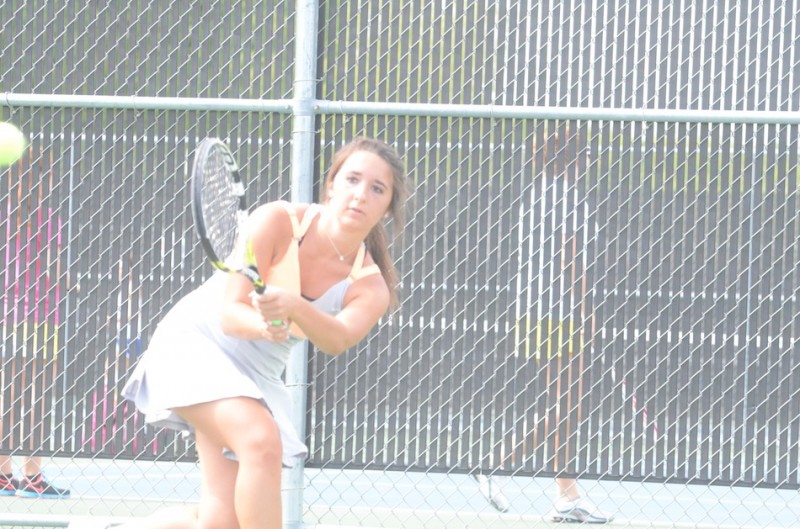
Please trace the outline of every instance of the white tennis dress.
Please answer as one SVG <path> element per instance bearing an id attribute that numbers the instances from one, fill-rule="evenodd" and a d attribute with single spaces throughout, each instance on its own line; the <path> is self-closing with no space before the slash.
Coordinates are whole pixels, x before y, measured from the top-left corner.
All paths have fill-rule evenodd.
<path id="1" fill-rule="evenodd" d="M 293 335 L 286 342 L 278 344 L 265 340 L 246 340 L 226 335 L 221 328 L 221 309 L 227 274 L 219 271 L 198 288 L 180 300 L 167 314 L 157 327 L 147 350 L 142 356 L 122 391 L 123 396 L 134 403 L 145 416 L 145 421 L 156 426 L 192 433 L 192 427 L 174 412 L 173 408 L 234 397 L 249 397 L 260 400 L 269 408 L 280 430 L 283 448 L 283 464 L 292 467 L 292 458 L 307 455 L 307 448 L 296 432 L 291 419 L 292 402 L 282 378 L 292 347 L 302 339 Z M 311 304 L 320 310 L 333 315 L 340 311 L 349 285 L 356 279 L 379 271 L 375 265 L 362 267 L 365 254 L 363 243 L 349 276 L 335 284 Z M 320 208 L 309 207 L 300 226 L 291 212 L 295 235 L 292 244 L 296 248 Z M 226 456 L 235 458 L 235 454 L 225 450 Z"/>

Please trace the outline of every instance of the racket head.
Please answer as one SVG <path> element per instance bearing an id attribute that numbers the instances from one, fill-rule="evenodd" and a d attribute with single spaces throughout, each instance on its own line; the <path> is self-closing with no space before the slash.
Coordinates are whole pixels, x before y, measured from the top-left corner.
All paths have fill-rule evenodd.
<path id="1" fill-rule="evenodd" d="M 264 285 L 254 266 L 241 266 L 241 256 L 237 254 L 244 235 L 244 228 L 247 216 L 247 207 L 245 197 L 245 184 L 233 154 L 225 143 L 217 138 L 204 138 L 196 149 L 190 178 L 192 210 L 195 227 L 202 246 L 209 260 L 215 268 L 227 272 L 240 272 L 251 280 L 258 291 L 263 291 Z"/>

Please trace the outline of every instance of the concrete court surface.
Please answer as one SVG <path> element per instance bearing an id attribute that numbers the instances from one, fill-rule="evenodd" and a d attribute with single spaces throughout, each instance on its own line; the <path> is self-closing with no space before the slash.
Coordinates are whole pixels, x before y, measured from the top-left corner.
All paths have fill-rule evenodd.
<path id="1" fill-rule="evenodd" d="M 503 491 L 513 505 L 508 513 L 497 513 L 478 492 L 477 484 L 467 475 L 306 469 L 305 513 L 304 520 L 307 528 L 332 529 L 368 528 L 373 529 L 534 529 L 575 527 L 580 524 L 558 524 L 547 521 L 544 515 L 549 511 L 554 487 L 551 479 L 523 477 L 501 478 Z M 48 462 L 45 473 L 52 482 L 72 489 L 72 498 L 53 500 L 0 497 L 0 527 L 7 529 L 27 527 L 62 527 L 95 529 L 100 521 L 120 521 L 149 514 L 162 506 L 194 503 L 198 498 L 199 472 L 195 464 L 153 463 L 122 461 L 64 459 Z M 800 491 L 723 487 L 581 481 L 581 485 L 601 508 L 617 515 L 610 527 L 634 529 L 655 528 L 693 529 L 781 529 L 800 528 Z"/>

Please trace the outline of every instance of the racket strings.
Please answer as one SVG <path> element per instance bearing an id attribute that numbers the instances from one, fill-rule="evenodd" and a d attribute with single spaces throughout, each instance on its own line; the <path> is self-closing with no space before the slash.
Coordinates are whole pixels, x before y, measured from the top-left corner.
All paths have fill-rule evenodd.
<path id="1" fill-rule="evenodd" d="M 213 153 L 206 159 L 203 170 L 204 178 L 203 184 L 202 203 L 203 215 L 206 225 L 207 237 L 213 247 L 215 254 L 226 263 L 234 257 L 240 232 L 241 218 L 239 207 L 241 193 L 223 157 L 217 153 Z"/>

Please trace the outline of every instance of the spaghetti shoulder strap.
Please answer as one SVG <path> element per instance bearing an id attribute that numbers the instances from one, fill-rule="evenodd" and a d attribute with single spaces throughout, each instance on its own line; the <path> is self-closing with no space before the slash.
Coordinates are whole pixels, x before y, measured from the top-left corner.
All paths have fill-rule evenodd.
<path id="1" fill-rule="evenodd" d="M 311 224 L 315 217 L 320 213 L 321 207 L 317 204 L 311 204 L 307 209 L 299 226 L 299 238 L 302 238 L 306 233 Z M 294 233 L 297 234 L 297 231 Z"/>
<path id="2" fill-rule="evenodd" d="M 293 240 L 299 240 L 300 237 L 302 237 L 302 233 L 295 209 L 289 202 L 283 201 L 279 201 L 279 203 L 287 212 L 289 216 L 292 225 L 293 235 Z"/>
<path id="3" fill-rule="evenodd" d="M 302 220 L 298 220 L 296 208 L 291 203 L 284 201 L 279 201 L 280 205 L 286 210 L 291 220 L 294 240 L 299 241 L 303 237 L 313 221 L 320 211 L 320 206 L 317 204 L 313 204 L 309 205 L 304 214 Z"/>
<path id="4" fill-rule="evenodd" d="M 369 265 L 365 267 L 363 265 L 366 254 L 366 248 L 363 242 L 360 246 L 350 273 L 348 278 L 351 283 L 364 277 L 380 272 L 379 267 L 375 264 Z"/>

